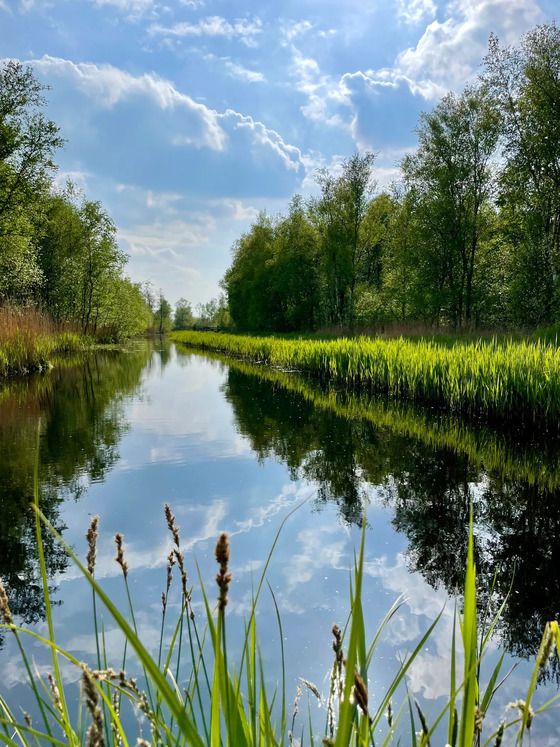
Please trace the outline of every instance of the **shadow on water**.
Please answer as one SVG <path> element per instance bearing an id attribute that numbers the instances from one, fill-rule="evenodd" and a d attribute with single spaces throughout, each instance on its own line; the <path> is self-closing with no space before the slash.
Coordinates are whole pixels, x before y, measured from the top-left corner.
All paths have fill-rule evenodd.
<path id="1" fill-rule="evenodd" d="M 407 564 L 412 571 L 419 571 L 433 588 L 444 587 L 451 595 L 458 595 L 463 585 L 470 501 L 474 503 L 481 608 L 488 602 L 495 610 L 507 597 L 500 632 L 509 651 L 523 657 L 536 655 L 546 620 L 558 619 L 560 609 L 560 473 L 558 467 L 559 444 L 549 439 L 497 432 L 428 411 L 335 390 L 321 390 L 302 377 L 218 356 L 210 356 L 226 373 L 224 396 L 231 403 L 238 427 L 260 459 L 275 457 L 288 465 L 293 476 L 318 482 L 318 503 L 335 502 L 344 521 L 360 523 L 365 503 L 374 492 L 393 515 L 392 524 L 408 539 Z"/>
<path id="2" fill-rule="evenodd" d="M 103 350 L 78 358 L 60 360 L 51 372 L 26 379 L 10 381 L 0 388 L 0 575 L 6 583 L 11 610 L 27 623 L 36 622 L 44 616 L 44 605 L 37 565 L 34 519 L 29 508 L 33 498 L 33 471 L 39 442 L 39 478 L 41 507 L 46 516 L 59 530 L 63 530 L 59 516 L 60 505 L 67 497 L 78 499 L 89 482 L 101 480 L 118 459 L 118 444 L 127 428 L 124 412 L 125 399 L 139 388 L 143 371 L 150 365 L 151 350 L 148 345 L 139 345 L 126 352 Z M 67 561 L 61 548 L 45 532 L 44 547 L 49 579 L 66 567 Z"/>

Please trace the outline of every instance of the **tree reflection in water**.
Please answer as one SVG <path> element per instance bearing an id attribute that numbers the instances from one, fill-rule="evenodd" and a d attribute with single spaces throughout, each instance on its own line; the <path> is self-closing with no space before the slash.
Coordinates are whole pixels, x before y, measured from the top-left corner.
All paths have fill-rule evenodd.
<path id="1" fill-rule="evenodd" d="M 274 456 L 287 464 L 293 475 L 318 482 L 318 503 L 333 501 L 338 505 L 341 517 L 348 522 L 360 522 L 371 486 L 375 486 L 385 505 L 394 512 L 393 526 L 408 539 L 407 561 L 410 569 L 421 573 L 432 587 L 444 587 L 451 595 L 458 595 L 463 585 L 470 501 L 474 503 L 481 609 L 488 601 L 495 610 L 507 596 L 500 632 L 510 652 L 520 656 L 533 656 L 537 651 L 545 621 L 559 618 L 560 606 L 560 488 L 555 487 L 557 444 L 533 445 L 528 452 L 526 443 L 500 434 L 499 446 L 507 456 L 502 473 L 495 462 L 496 446 L 485 433 L 478 439 L 491 450 L 493 467 L 487 470 L 483 459 L 474 459 L 462 450 L 433 444 L 433 437 L 424 441 L 387 426 L 387 402 L 383 407 L 383 425 L 375 426 L 375 405 L 364 402 L 362 417 L 343 417 L 342 395 L 310 393 L 310 383 L 276 372 L 228 361 L 224 394 L 232 406 L 240 432 L 247 437 L 259 458 Z M 488 599 L 496 572 L 496 583 L 492 600 Z M 543 464 L 545 457 L 552 464 L 549 472 Z M 436 428 L 443 429 L 441 417 Z M 417 416 L 427 418 L 425 411 Z"/>
<path id="2" fill-rule="evenodd" d="M 139 387 L 142 372 L 150 360 L 151 350 L 146 344 L 126 353 L 100 351 L 78 359 L 63 360 L 48 374 L 6 383 L 0 390 L 0 575 L 6 584 L 11 610 L 26 623 L 36 622 L 44 616 L 44 604 L 37 562 L 34 518 L 30 508 L 33 497 L 33 476 L 38 443 L 40 500 L 42 511 L 60 532 L 64 530 L 59 517 L 60 504 L 68 497 L 78 499 L 89 481 L 102 479 L 118 459 L 118 444 L 127 428 L 123 407 L 125 399 Z M 66 568 L 67 560 L 62 549 L 48 533 L 44 533 L 44 552 L 49 579 Z"/>

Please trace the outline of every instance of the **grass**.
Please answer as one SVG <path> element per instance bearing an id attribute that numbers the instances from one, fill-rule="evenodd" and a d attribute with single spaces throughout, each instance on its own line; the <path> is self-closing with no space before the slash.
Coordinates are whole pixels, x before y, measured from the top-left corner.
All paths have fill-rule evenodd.
<path id="1" fill-rule="evenodd" d="M 369 686 L 379 639 L 388 635 L 401 602 L 393 604 L 372 637 L 367 635 L 362 593 L 366 534 L 363 530 L 350 578 L 348 617 L 342 628 L 333 627 L 333 661 L 321 730 L 311 715 L 298 715 L 299 689 L 293 711 L 289 714 L 283 643 L 278 654 L 277 672 L 265 672 L 264 661 L 271 661 L 265 640 L 259 639 L 257 612 L 261 598 L 268 588 L 276 609 L 280 638 L 283 642 L 282 622 L 273 592 L 266 579 L 281 525 L 256 585 L 235 661 L 228 646 L 226 611 L 233 569 L 228 536 L 221 533 L 216 545 L 217 575 L 216 601 L 200 577 L 196 594 L 204 612 L 199 617 L 194 611 L 194 588 L 189 584 L 181 535 L 170 507 L 164 508 L 171 543 L 161 607 L 161 634 L 157 653 L 150 653 L 138 635 L 128 578 L 130 571 L 120 535 L 116 536 L 117 554 L 129 605 L 126 610 L 117 607 L 94 576 L 99 523 L 95 516 L 88 532 L 89 553 L 84 564 L 40 512 L 37 463 L 34 484 L 36 530 L 46 615 L 46 635 L 14 624 L 4 588 L 0 585 L 0 613 L 4 626 L 14 636 L 37 708 L 37 724 L 25 713 L 20 719 L 5 697 L 0 696 L 0 742 L 9 745 L 92 745 L 100 746 L 158 745 L 204 747 L 252 747 L 323 744 L 338 747 L 405 745 L 424 747 L 443 732 L 452 747 L 501 744 L 505 731 L 520 745 L 531 733 L 533 721 L 558 702 L 559 695 L 533 708 L 538 679 L 555 647 L 560 654 L 560 634 L 557 622 L 547 623 L 529 681 L 503 722 L 492 724 L 486 714 L 502 681 L 503 655 L 499 657 L 487 680 L 482 682 L 481 671 L 500 612 L 493 619 L 487 610 L 477 611 L 476 577 L 471 516 L 462 613 L 456 612 L 450 649 L 449 692 L 444 706 L 429 719 L 408 689 L 408 674 L 419 652 L 425 648 L 436 630 L 441 614 L 427 627 L 415 648 L 398 663 L 386 690 L 372 693 Z M 92 623 L 97 643 L 97 662 L 85 664 L 57 643 L 45 561 L 42 551 L 43 533 L 49 532 L 60 542 L 92 591 Z M 125 657 L 117 662 L 110 662 L 97 609 L 103 606 L 126 638 Z M 26 644 L 40 643 L 50 652 L 51 669 L 46 678 L 31 666 Z M 76 667 L 81 680 L 81 698 L 75 708 L 61 671 Z M 168 596 L 175 590 L 180 596 L 179 613 L 173 616 Z M 144 673 L 139 683 L 125 673 L 131 665 Z M 321 696 L 313 684 L 301 679 L 302 686 L 319 700 Z M 143 715 L 143 725 L 133 714 Z M 280 682 L 271 689 L 270 679 Z"/>
<path id="2" fill-rule="evenodd" d="M 477 341 L 470 344 L 443 345 L 433 340 L 410 341 L 401 338 L 389 340 L 367 338 L 324 340 L 293 340 L 270 337 L 252 337 L 228 334 L 186 331 L 172 333 L 172 339 L 194 347 L 219 351 L 227 354 L 284 369 L 304 372 L 323 381 L 329 381 L 384 394 L 397 399 L 404 399 L 442 406 L 457 414 L 498 420 L 557 426 L 560 415 L 560 348 L 543 342 Z"/>
<path id="3" fill-rule="evenodd" d="M 65 329 L 56 325 L 47 317 L 34 309 L 20 309 L 12 307 L 0 307 L 0 378 L 15 375 L 20 375 L 42 370 L 48 367 L 52 358 L 56 354 L 77 352 L 87 347 L 87 342 L 83 336 L 70 329 Z"/>

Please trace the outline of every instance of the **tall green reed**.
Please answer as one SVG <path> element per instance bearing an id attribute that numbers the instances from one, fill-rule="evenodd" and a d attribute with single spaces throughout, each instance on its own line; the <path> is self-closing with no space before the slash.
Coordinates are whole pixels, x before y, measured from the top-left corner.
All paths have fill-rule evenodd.
<path id="1" fill-rule="evenodd" d="M 302 371 L 316 377 L 386 394 L 391 397 L 441 405 L 456 413 L 500 419 L 553 424 L 556 428 L 560 414 L 560 348 L 543 342 L 483 341 L 447 346 L 432 340 L 378 339 L 367 338 L 324 340 L 296 340 L 189 331 L 172 333 L 172 339 L 198 348 L 221 351 L 231 355 L 284 369 Z"/>

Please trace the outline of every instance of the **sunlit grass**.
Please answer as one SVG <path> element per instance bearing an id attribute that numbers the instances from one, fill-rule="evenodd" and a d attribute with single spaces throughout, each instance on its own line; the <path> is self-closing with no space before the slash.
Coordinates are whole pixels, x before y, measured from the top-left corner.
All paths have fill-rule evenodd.
<path id="1" fill-rule="evenodd" d="M 444 406 L 455 413 L 516 421 L 557 423 L 560 415 L 560 348 L 543 342 L 483 341 L 449 346 L 433 341 L 386 340 L 369 338 L 324 340 L 295 340 L 188 331 L 172 334 L 173 340 L 204 349 L 210 349 L 284 369 L 302 371 L 326 381 L 334 381 L 394 397 Z"/>

